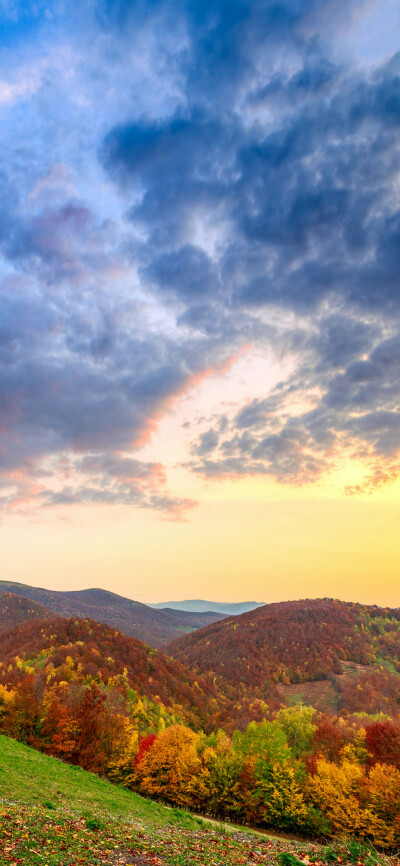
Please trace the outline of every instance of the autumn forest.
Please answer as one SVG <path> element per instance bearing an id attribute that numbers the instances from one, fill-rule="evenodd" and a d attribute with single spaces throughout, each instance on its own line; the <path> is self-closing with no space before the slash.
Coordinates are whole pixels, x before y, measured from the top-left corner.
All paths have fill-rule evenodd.
<path id="1" fill-rule="evenodd" d="M 17 622 L 0 635 L 0 731 L 41 751 L 97 773 L 144 795 L 215 817 L 316 837 L 352 834 L 390 851 L 400 844 L 400 611 L 327 600 L 303 601 L 271 605 L 209 625 L 173 642 L 164 652 L 123 634 L 112 626 L 87 619 L 55 617 L 9 593 L 2 596 L 2 616 Z"/>

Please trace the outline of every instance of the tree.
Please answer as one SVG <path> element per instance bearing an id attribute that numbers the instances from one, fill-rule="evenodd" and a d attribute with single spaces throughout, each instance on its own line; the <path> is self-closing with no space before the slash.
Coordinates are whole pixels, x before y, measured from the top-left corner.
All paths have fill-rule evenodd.
<path id="1" fill-rule="evenodd" d="M 372 758 L 372 762 L 377 762 L 390 764 L 400 769 L 400 725 L 390 721 L 375 722 L 366 728 L 366 734 L 365 738 L 366 746 Z"/>
<path id="2" fill-rule="evenodd" d="M 338 763 L 341 751 L 345 742 L 341 734 L 331 721 L 322 721 L 315 729 L 312 739 L 312 745 L 315 752 L 319 755 L 323 757 L 328 761 Z"/>
<path id="3" fill-rule="evenodd" d="M 242 773 L 244 762 L 243 757 L 233 752 L 230 738 L 222 732 L 218 732 L 214 746 L 207 746 L 202 753 L 202 765 L 198 776 L 197 797 L 201 805 L 205 807 L 213 815 L 223 817 L 235 816 L 242 813 L 242 798 L 243 784 Z M 246 802 L 249 803 L 249 797 L 245 797 Z"/>
<path id="4" fill-rule="evenodd" d="M 101 731 L 103 712 L 103 707 L 105 700 L 105 696 L 96 684 L 92 683 L 90 687 L 85 688 L 79 714 L 78 721 L 80 730 L 78 742 L 78 763 L 85 769 L 89 769 L 95 772 L 104 772 L 106 765 L 106 756 L 104 750 L 101 745 Z"/>
<path id="5" fill-rule="evenodd" d="M 141 790 L 151 796 L 165 797 L 178 805 L 187 806 L 193 805 L 195 784 L 195 778 L 201 768 L 201 762 L 196 749 L 197 734 L 185 726 L 173 725 L 161 732 L 152 746 L 143 756 L 137 768 Z"/>
<path id="6" fill-rule="evenodd" d="M 157 737 L 154 733 L 150 733 L 144 737 L 140 740 L 139 747 L 137 753 L 135 763 L 137 767 L 140 764 L 147 751 L 149 751 L 156 741 Z"/>
<path id="7" fill-rule="evenodd" d="M 32 745 L 36 743 L 37 729 L 39 718 L 35 687 L 35 677 L 32 675 L 28 675 L 22 681 L 14 692 L 12 699 L 8 704 L 4 724 L 6 733 L 18 740 Z"/>
<path id="8" fill-rule="evenodd" d="M 374 843 L 382 847 L 392 847 L 400 842 L 400 772 L 393 766 L 377 763 L 370 771 L 366 781 L 364 796 L 366 803 L 363 816 L 363 826 L 364 834 L 372 838 Z"/>
<path id="9" fill-rule="evenodd" d="M 317 761 L 316 773 L 308 778 L 306 789 L 309 798 L 314 806 L 319 807 L 331 821 L 334 831 L 343 831 L 351 834 L 357 832 L 362 825 L 359 793 L 365 777 L 365 771 L 358 765 L 346 760 L 339 766 L 322 758 Z"/>
<path id="10" fill-rule="evenodd" d="M 41 736 L 47 745 L 48 750 L 53 754 L 66 760 L 72 759 L 77 751 L 80 731 L 78 722 L 73 713 L 67 704 L 67 690 L 69 690 L 69 684 L 63 683 L 63 690 L 57 694 L 57 690 L 53 689 L 50 693 L 45 695 L 45 705 L 46 709 L 44 718 L 41 725 Z"/>
<path id="11" fill-rule="evenodd" d="M 260 799 L 261 817 L 266 823 L 279 828 L 295 828 L 304 825 L 307 814 L 307 808 L 301 788 L 296 776 L 296 768 L 287 763 L 280 763 L 269 766 L 258 762 L 256 770 L 256 791 Z"/>
<path id="12" fill-rule="evenodd" d="M 277 763 L 282 763 L 290 759 L 292 753 L 288 745 L 286 735 L 281 726 L 277 721 L 264 721 L 259 723 L 250 722 L 244 732 L 239 731 L 235 731 L 232 739 L 234 752 L 241 755 L 246 758 L 252 757 L 259 759 L 268 764 Z"/>
<path id="13" fill-rule="evenodd" d="M 283 729 L 286 735 L 289 744 L 295 757 L 306 754 L 310 749 L 312 740 L 316 727 L 311 721 L 317 712 L 312 706 L 305 706 L 301 701 L 294 706 L 282 709 L 277 713 L 276 719 Z"/>

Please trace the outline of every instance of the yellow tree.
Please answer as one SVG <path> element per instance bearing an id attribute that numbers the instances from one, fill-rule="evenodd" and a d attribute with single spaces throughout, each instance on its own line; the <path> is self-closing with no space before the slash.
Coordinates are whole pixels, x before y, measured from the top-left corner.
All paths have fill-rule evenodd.
<path id="1" fill-rule="evenodd" d="M 0 729 L 3 717 L 6 713 L 7 707 L 12 703 L 14 696 L 14 692 L 11 690 L 7 690 L 4 686 L 0 684 Z"/>
<path id="2" fill-rule="evenodd" d="M 152 796 L 164 797 L 179 805 L 189 806 L 194 804 L 195 797 L 196 777 L 201 767 L 201 762 L 196 749 L 196 743 L 198 735 L 188 728 L 180 725 L 173 725 L 160 732 L 151 749 L 147 751 L 141 760 L 138 769 L 141 790 Z"/>
<path id="3" fill-rule="evenodd" d="M 382 847 L 392 847 L 399 844 L 400 840 L 400 771 L 393 766 L 378 763 L 371 770 L 365 784 L 365 792 L 366 806 L 363 813 L 363 834 L 373 838 L 374 843 Z"/>
<path id="4" fill-rule="evenodd" d="M 196 781 L 196 792 L 199 804 L 206 807 L 211 814 L 218 816 L 231 816 L 241 812 L 241 775 L 243 767 L 243 757 L 233 752 L 230 738 L 221 731 L 213 737 L 214 743 L 206 746 L 202 751 L 201 746 L 201 738 L 199 742 L 202 761 L 202 765 Z"/>
<path id="5" fill-rule="evenodd" d="M 307 780 L 307 793 L 314 806 L 319 807 L 331 821 L 334 830 L 354 833 L 361 829 L 362 823 L 359 794 L 366 773 L 359 765 L 346 760 L 339 766 L 322 758 L 317 761 L 316 773 Z"/>

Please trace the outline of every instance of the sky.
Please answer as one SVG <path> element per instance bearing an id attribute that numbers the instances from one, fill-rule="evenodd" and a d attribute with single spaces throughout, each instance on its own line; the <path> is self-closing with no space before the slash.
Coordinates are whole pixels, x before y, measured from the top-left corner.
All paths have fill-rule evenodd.
<path id="1" fill-rule="evenodd" d="M 234 601 L 324 597 L 400 606 L 400 9 L 396 0 L 83 0 L 0 0 L 0 555 L 2 578 L 55 589 L 76 589 L 98 586 L 147 602 L 197 597 Z"/>

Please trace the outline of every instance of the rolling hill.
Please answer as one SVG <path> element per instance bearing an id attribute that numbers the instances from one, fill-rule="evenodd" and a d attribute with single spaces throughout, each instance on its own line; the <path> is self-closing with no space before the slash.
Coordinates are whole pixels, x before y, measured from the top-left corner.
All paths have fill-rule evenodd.
<path id="1" fill-rule="evenodd" d="M 56 671 L 64 665 L 67 654 L 86 676 L 100 677 L 101 683 L 127 669 L 129 685 L 151 700 L 159 698 L 166 707 L 178 706 L 183 717 L 209 729 L 220 725 L 229 730 L 242 726 L 252 718 L 260 720 L 266 702 L 270 710 L 302 700 L 325 713 L 360 712 L 398 714 L 400 709 L 400 610 L 342 602 L 330 599 L 295 601 L 267 605 L 235 617 L 225 618 L 173 640 L 160 653 L 116 628 L 115 622 L 126 622 L 132 631 L 148 633 L 151 624 L 132 626 L 132 617 L 155 615 L 153 630 L 162 628 L 157 617 L 168 616 L 168 629 L 162 621 L 166 633 L 182 634 L 187 613 L 180 611 L 153 611 L 145 606 L 100 590 L 58 593 L 37 589 L 38 596 L 73 613 L 73 618 L 56 618 L 42 605 L 20 596 L 2 593 L 4 611 L 0 641 L 1 684 L 5 684 L 5 669 L 11 656 L 28 659 L 41 658 L 40 667 L 33 672 L 41 677 L 51 664 Z M 27 623 L 4 633 L 6 626 L 28 619 Z M 104 624 L 100 624 L 88 614 L 94 608 Z M 201 623 L 202 614 L 193 614 L 192 625 Z M 47 616 L 46 628 L 37 622 Z M 124 610 L 124 602 L 129 602 L 128 611 Z M 83 640 L 85 650 L 78 649 Z M 77 622 L 83 615 L 86 622 Z"/>
<path id="2" fill-rule="evenodd" d="M 256 696 L 270 702 L 292 703 L 300 699 L 325 711 L 335 712 L 339 709 L 374 712 L 398 712 L 400 707 L 400 610 L 324 599 L 286 602 L 267 605 L 237 617 L 231 617 L 172 642 L 166 649 L 176 658 L 199 674 L 212 676 L 222 692 L 231 699 L 238 700 L 240 696 Z"/>
<path id="3" fill-rule="evenodd" d="M 31 619 L 42 619 L 52 615 L 50 611 L 42 605 L 22 596 L 9 592 L 0 592 L 0 633 L 7 631 L 13 626 L 17 626 Z"/>
<path id="4" fill-rule="evenodd" d="M 188 722 L 198 726 L 208 727 L 218 705 L 222 706 L 227 703 L 209 679 L 197 676 L 179 662 L 106 624 L 101 624 L 91 620 L 64 619 L 60 617 L 42 621 L 29 621 L 0 635 L 0 685 L 11 688 L 34 676 L 36 693 L 41 694 L 48 683 L 49 675 L 52 686 L 62 683 L 69 683 L 79 691 L 82 687 L 94 683 L 107 686 L 110 691 L 124 695 L 129 688 L 150 701 L 159 701 L 166 707 Z"/>
<path id="5" fill-rule="evenodd" d="M 221 614 L 213 612 L 204 613 L 156 610 L 146 605 L 102 589 L 97 588 L 78 591 L 53 591 L 38 587 L 32 587 L 24 584 L 5 581 L 0 581 L 0 592 L 5 591 L 35 602 L 55 614 L 65 617 L 89 618 L 99 622 L 104 622 L 122 631 L 126 634 L 155 647 L 159 647 L 176 638 L 198 628 L 222 618 Z"/>

